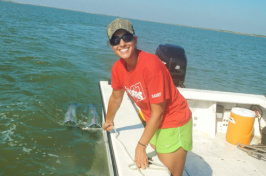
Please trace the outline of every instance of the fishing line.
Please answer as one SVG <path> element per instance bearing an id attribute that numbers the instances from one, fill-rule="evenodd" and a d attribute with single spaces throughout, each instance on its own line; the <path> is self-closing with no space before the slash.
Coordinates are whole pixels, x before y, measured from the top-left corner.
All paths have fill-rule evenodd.
<path id="1" fill-rule="evenodd" d="M 132 170 L 137 170 L 138 172 L 141 176 L 146 176 L 141 172 L 140 168 L 138 168 L 134 160 L 131 156 L 129 152 L 123 142 L 119 140 L 118 135 L 119 137 L 119 133 L 118 133 L 116 128 L 113 125 L 113 129 L 115 132 L 115 138 L 120 144 L 124 149 L 126 152 L 129 158 L 131 159 L 132 163 L 128 165 L 128 168 Z M 148 158 L 149 162 L 149 167 L 145 168 L 147 169 L 160 170 L 166 170 L 169 174 L 169 175 L 171 174 L 166 166 L 163 165 L 152 161 L 152 158 Z M 80 128 L 80 129 L 88 131 L 93 130 L 104 130 L 101 128 L 91 128 L 88 127 L 84 128 Z M 153 165 L 159 167 L 157 168 L 151 168 L 150 165 Z"/>

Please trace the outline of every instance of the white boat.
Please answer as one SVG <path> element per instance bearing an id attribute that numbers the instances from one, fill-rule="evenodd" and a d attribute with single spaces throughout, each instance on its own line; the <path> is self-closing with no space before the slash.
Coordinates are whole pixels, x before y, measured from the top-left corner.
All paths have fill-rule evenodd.
<path id="1" fill-rule="evenodd" d="M 233 176 L 238 175 L 253 176 L 266 176 L 266 155 L 265 146 L 260 145 L 262 136 L 260 129 L 266 126 L 266 100 L 265 96 L 239 93 L 225 92 L 204 90 L 176 87 L 186 99 L 192 112 L 193 124 L 193 149 L 188 153 L 183 176 Z M 125 93 L 121 106 L 116 115 L 114 122 L 117 133 L 113 130 L 112 132 L 104 132 L 108 156 L 110 175 L 121 176 L 136 176 L 140 175 L 151 176 L 170 176 L 169 172 L 163 167 L 151 163 L 149 168 L 145 170 L 138 170 L 134 167 L 128 167 L 133 163 L 135 152 L 135 148 L 142 134 L 144 127 L 140 119 L 135 106 Z M 251 140 L 249 146 L 262 147 L 260 151 L 256 153 L 258 148 L 252 149 L 235 145 L 228 142 L 226 138 L 228 126 L 232 110 L 236 107 L 247 109 L 256 110 L 261 115 L 260 122 L 255 118 Z M 112 92 L 111 85 L 106 81 L 101 81 L 99 85 L 102 98 L 103 108 L 103 122 L 107 109 L 109 98 Z M 152 158 L 153 162 L 161 164 L 154 150 L 149 145 L 146 150 L 148 157 Z"/>
<path id="2" fill-rule="evenodd" d="M 265 115 L 261 119 L 261 126 L 265 126 L 266 102 L 266 97 L 259 95 L 255 95 L 235 93 L 212 91 L 183 88 L 178 88 L 181 93 L 187 100 L 193 115 L 193 149 L 188 154 L 183 176 L 209 176 L 213 175 L 218 176 L 230 176 L 241 175 L 252 176 L 250 175 L 262 176 L 266 176 L 266 164 L 265 160 L 256 158 L 241 150 L 236 146 L 226 141 L 226 136 L 228 120 L 232 108 L 235 107 L 247 108 L 248 109 L 252 106 L 261 110 L 260 113 Z M 106 139 L 110 168 L 110 175 L 129 176 L 134 176 L 141 175 L 139 172 L 128 167 L 133 162 L 127 154 L 127 150 L 133 159 L 137 142 L 141 136 L 144 128 L 136 110 L 129 97 L 125 93 L 123 101 L 114 121 L 118 134 L 113 131 L 109 133 L 110 137 Z M 112 88 L 107 81 L 100 81 L 100 87 L 103 103 L 103 114 L 105 114 Z M 160 167 L 151 165 L 150 168 L 140 171 L 147 176 L 169 176 L 168 172 Z M 253 136 L 251 140 L 251 144 L 260 144 L 261 138 L 258 120 L 255 118 Z M 148 156 L 152 158 L 155 163 L 160 163 L 155 152 L 149 145 L 147 149 Z"/>

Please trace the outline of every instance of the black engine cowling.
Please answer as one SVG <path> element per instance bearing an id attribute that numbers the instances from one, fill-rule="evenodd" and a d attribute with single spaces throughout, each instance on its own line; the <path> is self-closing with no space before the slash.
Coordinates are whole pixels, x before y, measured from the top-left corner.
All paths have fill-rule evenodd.
<path id="1" fill-rule="evenodd" d="M 184 84 L 186 71 L 187 61 L 184 49 L 181 46 L 177 45 L 170 44 L 166 44 L 164 45 L 159 45 L 156 50 L 156 53 L 155 53 L 162 61 L 164 63 L 168 69 L 172 77 L 173 81 L 176 86 L 185 87 Z"/>

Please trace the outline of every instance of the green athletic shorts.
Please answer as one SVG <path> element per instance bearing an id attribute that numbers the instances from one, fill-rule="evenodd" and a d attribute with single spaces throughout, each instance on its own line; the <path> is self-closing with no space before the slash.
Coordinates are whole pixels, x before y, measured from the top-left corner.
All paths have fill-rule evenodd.
<path id="1" fill-rule="evenodd" d="M 184 125 L 180 127 L 174 128 L 158 129 L 155 133 L 150 142 L 150 143 L 156 147 L 156 151 L 159 153 L 170 153 L 175 151 L 181 147 L 185 150 L 187 151 L 192 150 L 192 117 L 189 122 Z"/>

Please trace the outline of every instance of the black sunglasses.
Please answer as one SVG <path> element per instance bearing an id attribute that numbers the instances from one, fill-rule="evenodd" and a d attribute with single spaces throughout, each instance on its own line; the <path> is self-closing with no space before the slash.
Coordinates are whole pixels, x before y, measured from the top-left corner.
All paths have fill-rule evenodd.
<path id="1" fill-rule="evenodd" d="M 121 39 L 123 39 L 124 42 L 130 42 L 134 39 L 134 35 L 129 33 L 127 33 L 121 36 L 122 37 L 117 36 L 113 36 L 109 41 L 112 46 L 115 46 L 119 44 Z"/>

